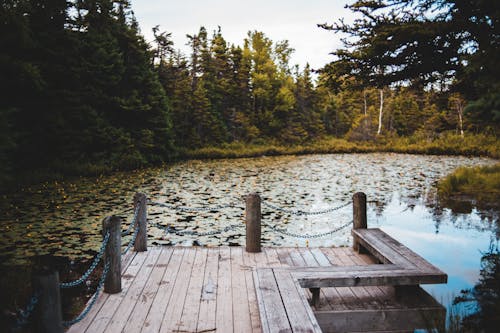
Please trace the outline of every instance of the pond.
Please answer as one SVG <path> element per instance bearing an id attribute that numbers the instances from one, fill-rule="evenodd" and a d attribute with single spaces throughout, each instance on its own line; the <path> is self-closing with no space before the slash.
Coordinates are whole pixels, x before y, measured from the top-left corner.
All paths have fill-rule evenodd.
<path id="1" fill-rule="evenodd" d="M 101 242 L 100 229 L 102 218 L 116 213 L 129 223 L 131 219 L 133 194 L 137 191 L 146 193 L 151 202 L 148 207 L 150 244 L 163 245 L 244 245 L 244 197 L 250 192 L 257 192 L 262 196 L 263 230 L 263 246 L 350 246 L 352 241 L 350 234 L 350 223 L 352 219 L 351 195 L 359 191 L 365 192 L 368 199 L 368 226 L 380 228 L 449 274 L 448 285 L 428 287 L 432 294 L 446 305 L 463 289 L 472 287 L 478 281 L 481 253 L 489 249 L 490 242 L 499 242 L 498 211 L 479 211 L 468 204 L 458 205 L 458 210 L 441 207 L 437 198 L 435 185 L 438 180 L 458 167 L 491 164 L 496 163 L 493 159 L 450 156 L 429 156 L 383 153 L 267 157 L 243 159 L 183 162 L 159 168 L 90 179 L 84 178 L 69 182 L 44 184 L 3 196 L 1 205 L 2 213 L 0 225 L 0 258 L 3 267 L 28 264 L 33 256 L 54 255 L 78 263 L 93 257 Z M 329 213 L 314 215 L 296 214 L 296 211 L 320 212 L 332 208 L 339 208 Z M 215 234 L 200 236 L 211 231 L 221 231 Z M 322 233 L 329 235 L 316 238 L 310 237 Z"/>

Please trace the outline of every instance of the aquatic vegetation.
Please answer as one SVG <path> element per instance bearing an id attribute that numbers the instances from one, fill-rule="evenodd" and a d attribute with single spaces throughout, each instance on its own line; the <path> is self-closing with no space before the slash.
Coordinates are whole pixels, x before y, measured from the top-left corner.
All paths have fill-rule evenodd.
<path id="1" fill-rule="evenodd" d="M 440 196 L 443 200 L 454 200 L 467 199 L 474 200 L 477 205 L 488 207 L 498 206 L 498 198 L 500 195 L 500 163 L 489 166 L 467 167 L 462 167 L 457 169 L 452 173 L 448 175 L 438 183 L 438 189 Z"/>
<path id="2" fill-rule="evenodd" d="M 193 159 L 230 158 L 285 155 L 321 154 L 336 153 L 357 153 L 388 152 L 418 154 L 441 155 L 486 156 L 500 159 L 500 145 L 496 137 L 481 134 L 460 136 L 453 133 L 444 133 L 438 137 L 431 139 L 418 134 L 408 137 L 386 136 L 379 136 L 376 140 L 368 141 L 350 141 L 346 139 L 331 137 L 327 137 L 303 144 L 289 145 L 271 141 L 258 144 L 248 144 L 237 142 L 194 149 L 184 149 L 179 152 L 182 158 Z"/>

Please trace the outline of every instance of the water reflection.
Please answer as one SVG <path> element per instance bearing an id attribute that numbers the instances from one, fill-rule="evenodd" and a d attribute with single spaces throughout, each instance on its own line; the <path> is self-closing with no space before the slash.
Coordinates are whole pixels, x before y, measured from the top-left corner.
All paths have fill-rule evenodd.
<path id="1" fill-rule="evenodd" d="M 500 325 L 500 252 L 498 246 L 498 242 L 494 243 L 492 242 L 488 251 L 482 254 L 481 261 L 481 266 L 479 282 L 471 289 L 463 290 L 460 295 L 454 299 L 454 304 L 464 304 L 468 305 L 469 313 L 462 321 L 463 328 L 468 332 L 475 332 L 479 331 L 492 332 L 497 332 Z"/>
<path id="2" fill-rule="evenodd" d="M 438 299 L 448 298 L 463 289 L 471 288 L 479 277 L 480 251 L 486 251 L 491 239 L 499 237 L 498 210 L 478 210 L 471 205 L 463 203 L 447 208 L 438 203 L 435 182 L 459 166 L 473 166 L 495 163 L 492 159 L 449 156 L 427 156 L 392 154 L 338 154 L 299 156 L 269 157 L 246 159 L 183 162 L 165 167 L 90 179 L 86 178 L 71 182 L 44 184 L 4 196 L 0 203 L 0 260 L 6 265 L 27 263 L 30 257 L 49 254 L 77 261 L 93 256 L 101 241 L 100 230 L 102 217 L 115 213 L 130 221 L 133 192 L 144 191 L 152 201 L 192 207 L 201 207 L 232 204 L 236 206 L 221 211 L 189 212 L 178 211 L 149 205 L 150 224 L 149 235 L 152 244 L 167 245 L 195 244 L 212 246 L 221 245 L 242 245 L 244 241 L 244 195 L 257 191 L 269 203 L 289 209 L 312 211 L 338 206 L 350 201 L 353 193 L 363 190 L 369 199 L 368 226 L 379 227 L 448 273 L 451 279 L 448 285 L 429 288 Z M 297 216 L 262 207 L 264 222 L 298 234 L 314 234 L 329 231 L 351 220 L 353 211 L 349 206 L 331 214 L 312 216 Z M 349 246 L 352 241 L 348 227 L 328 237 L 316 239 L 298 239 L 279 234 L 265 227 L 263 231 L 263 243 L 268 246 Z M 167 227 L 175 231 L 192 230 L 203 232 L 235 225 L 240 225 L 220 234 L 201 237 L 164 232 Z"/>

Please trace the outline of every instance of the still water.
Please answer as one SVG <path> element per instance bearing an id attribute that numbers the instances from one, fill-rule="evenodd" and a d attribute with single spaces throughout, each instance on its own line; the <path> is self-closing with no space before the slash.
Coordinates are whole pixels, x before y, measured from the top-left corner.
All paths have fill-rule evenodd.
<path id="1" fill-rule="evenodd" d="M 499 235 L 498 211 L 479 211 L 468 204 L 459 205 L 458 211 L 440 206 L 436 194 L 436 181 L 460 166 L 495 164 L 493 159 L 449 156 L 428 156 L 382 153 L 266 157 L 246 159 L 183 162 L 164 167 L 91 179 L 87 178 L 61 183 L 43 184 L 4 196 L 1 204 L 0 229 L 0 259 L 3 265 L 28 264 L 31 257 L 48 254 L 79 261 L 93 257 L 101 242 L 100 229 L 102 218 L 115 213 L 130 223 L 132 212 L 131 204 L 134 191 L 145 192 L 152 203 L 148 206 L 150 244 L 163 245 L 244 245 L 244 196 L 252 192 L 259 192 L 263 201 L 263 242 L 265 246 L 350 246 L 352 240 L 349 226 L 324 237 L 314 238 L 308 236 L 331 231 L 349 223 L 352 218 L 351 198 L 356 191 L 366 192 L 368 200 L 368 226 L 380 228 L 450 275 L 448 284 L 427 288 L 435 297 L 446 305 L 463 289 L 470 288 L 478 281 L 481 253 L 487 250 L 492 242 L 497 244 Z M 289 210 L 313 212 L 344 206 L 334 212 L 318 215 L 298 215 L 281 211 L 264 204 Z M 220 229 L 220 234 L 202 236 L 198 234 Z M 276 232 L 273 227 L 286 233 L 307 236 L 299 238 Z M 178 207 L 199 208 L 201 211 L 181 211 Z M 168 204 L 178 209 L 168 208 L 154 203 Z"/>

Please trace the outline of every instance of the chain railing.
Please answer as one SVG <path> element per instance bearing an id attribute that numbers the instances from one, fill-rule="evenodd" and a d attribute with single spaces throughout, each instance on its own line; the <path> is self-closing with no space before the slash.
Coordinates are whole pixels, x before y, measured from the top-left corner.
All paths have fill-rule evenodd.
<path id="1" fill-rule="evenodd" d="M 134 233 L 131 240 L 130 241 L 123 252 L 122 251 L 122 255 L 123 255 L 127 254 L 130 249 L 135 243 L 138 233 L 139 229 L 137 226 L 134 231 Z"/>
<path id="2" fill-rule="evenodd" d="M 128 230 L 126 230 L 122 232 L 122 236 L 125 236 L 131 233 L 131 231 L 136 224 L 137 219 L 140 208 L 140 205 L 138 204 L 135 209 L 134 213 L 133 218 L 127 229 Z"/>
<path id="3" fill-rule="evenodd" d="M 276 225 L 272 225 L 265 223 L 262 225 L 268 227 L 278 233 L 291 237 L 305 239 L 313 239 L 320 238 L 334 234 L 349 226 L 350 224 L 351 226 L 353 222 L 352 220 L 340 226 L 329 231 L 316 234 L 302 234 L 290 232 L 284 229 L 279 229 Z"/>
<path id="4" fill-rule="evenodd" d="M 87 305 L 85 309 L 75 318 L 73 320 L 67 321 L 63 321 L 63 326 L 68 327 L 79 322 L 85 318 L 86 316 L 90 311 L 94 305 L 98 297 L 103 286 L 108 272 L 110 267 L 109 262 L 106 262 L 105 266 L 97 287 L 96 291 L 93 295 L 90 301 Z"/>
<path id="5" fill-rule="evenodd" d="M 158 202 L 148 201 L 148 203 L 155 206 L 162 207 L 178 211 L 185 212 L 203 212 L 218 211 L 229 208 L 239 208 L 238 204 L 232 203 L 223 205 L 219 205 L 202 207 L 192 207 L 175 205 L 164 203 Z"/>
<path id="6" fill-rule="evenodd" d="M 18 317 L 15 324 L 15 329 L 19 329 L 26 325 L 36 306 L 39 300 L 39 293 L 37 290 L 32 296 L 29 301 L 25 308 L 26 309 L 21 309 L 17 312 L 19 312 Z"/>
<path id="7" fill-rule="evenodd" d="M 327 214 L 339 210 L 348 206 L 351 205 L 351 202 L 348 202 L 339 206 L 323 210 L 316 211 L 312 211 L 296 210 L 283 208 L 267 202 L 263 200 L 262 205 L 268 208 L 273 209 L 280 212 L 292 215 L 303 216 L 309 216 Z"/>
<path id="8" fill-rule="evenodd" d="M 60 287 L 64 289 L 74 287 L 79 285 L 86 281 L 91 274 L 95 269 L 100 261 L 104 253 L 106 247 L 108 243 L 110 237 L 110 233 L 108 232 L 107 232 L 102 243 L 98 253 L 95 257 L 92 263 L 85 273 L 78 279 L 72 282 L 60 283 Z"/>
<path id="9" fill-rule="evenodd" d="M 177 230 L 168 225 L 167 226 L 163 226 L 157 223 L 150 226 L 155 227 L 163 230 L 165 234 L 175 234 L 181 236 L 187 235 L 192 236 L 196 236 L 200 237 L 214 235 L 219 234 L 233 230 L 243 226 L 242 224 L 233 224 L 220 229 L 203 232 L 201 232 L 194 230 Z"/>
<path id="10" fill-rule="evenodd" d="M 59 283 L 58 286 L 63 289 L 77 286 L 86 282 L 104 257 L 106 261 L 95 292 L 92 296 L 84 310 L 73 320 L 62 322 L 63 326 L 70 326 L 83 320 L 95 304 L 100 292 L 104 285 L 107 292 L 113 293 L 121 291 L 121 284 L 120 275 L 117 275 L 118 280 L 115 279 L 116 273 L 110 264 L 122 255 L 126 255 L 135 243 L 137 251 L 145 251 L 147 246 L 147 232 L 140 233 L 139 230 L 147 230 L 147 221 L 146 204 L 170 209 L 180 212 L 215 212 L 231 208 L 245 209 L 245 223 L 232 224 L 224 226 L 220 225 L 207 231 L 201 231 L 194 229 L 178 230 L 170 225 L 165 226 L 158 223 L 148 225 L 162 230 L 166 235 L 173 234 L 180 236 L 189 236 L 200 237 L 220 234 L 245 227 L 247 235 L 247 251 L 249 244 L 249 235 L 251 235 L 260 248 L 260 235 L 262 225 L 272 231 L 290 237 L 306 239 L 314 239 L 328 236 L 340 231 L 352 224 L 351 220 L 329 231 L 313 234 L 292 232 L 275 224 L 262 223 L 261 202 L 264 207 L 281 213 L 299 216 L 308 216 L 332 213 L 350 205 L 350 202 L 331 208 L 315 211 L 309 211 L 284 208 L 265 201 L 261 201 L 260 196 L 254 193 L 246 197 L 246 207 L 233 203 L 219 205 L 192 207 L 147 200 L 146 195 L 137 193 L 134 198 L 135 206 L 131 222 L 123 232 L 120 226 L 120 218 L 116 216 L 106 218 L 103 223 L 103 227 L 106 232 L 98 252 L 89 267 L 80 278 L 70 282 Z M 25 310 L 19 310 L 20 314 L 17 322 L 20 326 L 26 323 L 39 300 L 38 294 L 34 294 Z M 125 236 L 131 233 L 134 228 L 133 235 L 124 250 L 120 252 L 119 236 Z"/>

